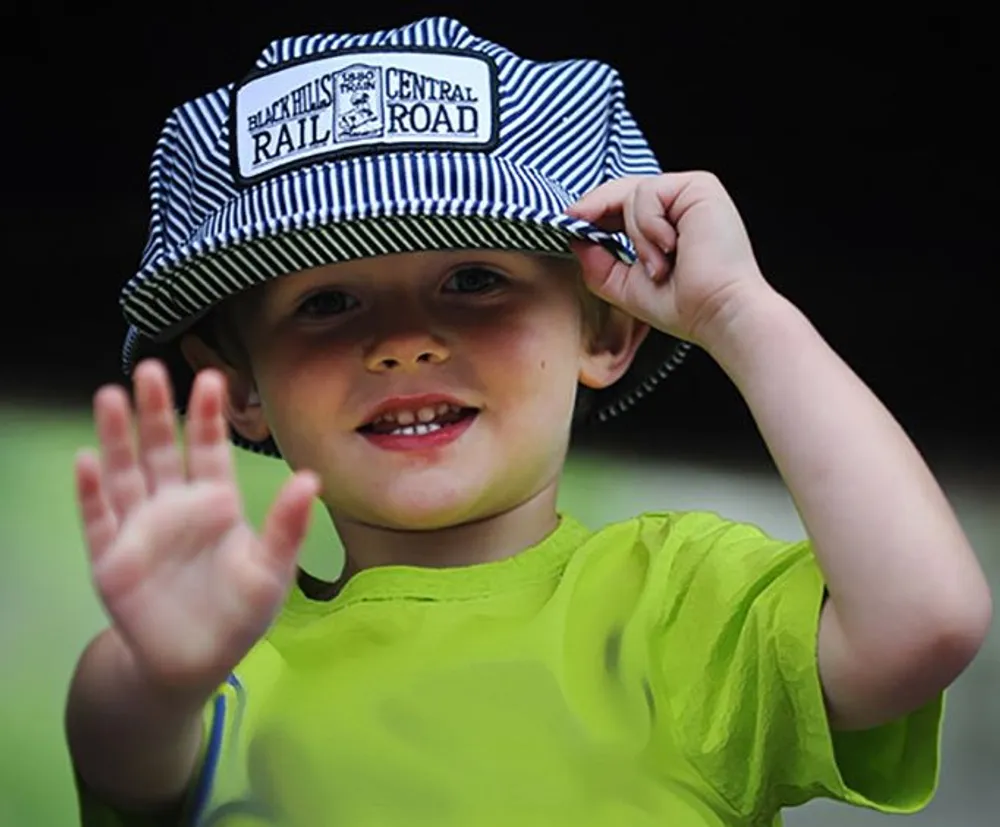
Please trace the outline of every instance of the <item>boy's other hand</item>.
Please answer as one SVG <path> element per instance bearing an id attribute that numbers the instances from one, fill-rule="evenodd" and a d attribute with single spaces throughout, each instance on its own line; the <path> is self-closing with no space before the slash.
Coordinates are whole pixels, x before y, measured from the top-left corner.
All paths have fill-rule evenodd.
<path id="1" fill-rule="evenodd" d="M 76 466 L 77 491 L 94 584 L 142 682 L 176 700 L 198 705 L 206 700 L 266 630 L 281 605 L 295 573 L 297 554 L 306 532 L 312 500 L 318 492 L 318 479 L 307 471 L 293 476 L 277 496 L 260 537 L 246 521 L 236 482 L 224 414 L 225 380 L 219 372 L 205 371 L 198 376 L 191 396 L 185 434 L 186 451 L 178 444 L 171 389 L 165 368 L 152 360 L 139 365 L 135 373 L 135 413 L 123 387 L 104 387 L 95 395 L 94 408 L 100 451 L 80 453 Z"/>
<path id="2" fill-rule="evenodd" d="M 595 294 L 655 328 L 706 347 L 718 328 L 762 296 L 773 294 L 758 268 L 747 234 L 735 204 L 716 177 L 703 171 L 645 176 L 633 176 L 610 181 L 581 198 L 567 213 L 613 232 L 626 232 L 636 247 L 638 259 L 632 266 L 622 263 L 601 246 L 575 241 L 574 250 L 581 262 L 586 283 Z"/>

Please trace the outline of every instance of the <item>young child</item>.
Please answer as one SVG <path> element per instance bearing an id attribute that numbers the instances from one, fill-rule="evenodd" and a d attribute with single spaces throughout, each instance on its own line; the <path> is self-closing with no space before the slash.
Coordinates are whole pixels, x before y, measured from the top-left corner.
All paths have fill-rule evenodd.
<path id="1" fill-rule="evenodd" d="M 127 370 L 134 368 L 135 413 L 123 388 L 101 388 L 94 403 L 101 452 L 78 459 L 79 498 L 96 587 L 112 623 L 82 655 L 70 692 L 66 723 L 85 825 L 772 825 L 784 808 L 823 796 L 888 812 L 912 812 L 928 802 L 937 779 L 942 692 L 975 656 L 988 628 L 992 601 L 976 559 L 933 477 L 899 426 L 796 309 L 763 279 L 733 201 L 709 173 L 662 174 L 627 109 L 619 76 L 596 61 L 530 62 L 448 20 L 430 18 L 392 31 L 274 41 L 245 80 L 182 106 L 168 119 L 151 165 L 152 225 L 140 272 L 124 289 Z M 653 512 L 593 532 L 556 508 L 556 493 L 575 417 L 622 412 L 676 364 L 688 342 L 706 349 L 741 391 L 799 508 L 810 541 L 787 543 L 710 513 Z M 228 441 L 283 459 L 293 470 L 258 535 L 243 519 Z M 336 584 L 309 577 L 295 563 L 314 497 L 326 505 L 346 550 L 345 572 Z M 634 374 L 638 352 L 664 359 L 658 372 Z M 187 412 L 184 450 L 174 442 L 174 405 Z"/>

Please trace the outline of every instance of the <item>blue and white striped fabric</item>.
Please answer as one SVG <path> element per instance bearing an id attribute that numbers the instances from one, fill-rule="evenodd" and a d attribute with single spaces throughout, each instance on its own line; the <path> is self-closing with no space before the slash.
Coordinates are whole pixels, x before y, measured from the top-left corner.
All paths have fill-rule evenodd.
<path id="1" fill-rule="evenodd" d="M 152 212 L 149 235 L 138 273 L 124 287 L 120 300 L 130 328 L 122 357 L 128 374 L 149 343 L 168 343 L 223 299 L 269 279 L 295 271 L 368 256 L 433 249 L 490 248 L 566 254 L 572 237 L 602 243 L 626 261 L 634 256 L 628 240 L 565 215 L 565 209 L 581 195 L 604 182 L 625 175 L 659 173 L 658 162 L 625 105 L 623 85 L 614 69 L 592 60 L 533 62 L 474 35 L 456 20 L 432 17 L 397 29 L 354 35 L 318 35 L 277 40 L 266 47 L 248 78 L 180 106 L 167 119 L 153 156 L 150 174 Z M 687 350 L 679 344 L 654 374 L 628 388 L 598 414 L 603 417 L 624 409 L 670 371 Z"/>

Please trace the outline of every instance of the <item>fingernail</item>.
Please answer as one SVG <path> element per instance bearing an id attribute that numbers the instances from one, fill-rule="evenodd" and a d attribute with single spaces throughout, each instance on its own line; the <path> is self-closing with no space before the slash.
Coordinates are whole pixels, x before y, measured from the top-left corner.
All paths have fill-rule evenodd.
<path id="1" fill-rule="evenodd" d="M 656 275 L 655 265 L 651 262 L 647 260 L 642 260 L 643 266 L 647 275 L 650 279 L 654 279 Z"/>

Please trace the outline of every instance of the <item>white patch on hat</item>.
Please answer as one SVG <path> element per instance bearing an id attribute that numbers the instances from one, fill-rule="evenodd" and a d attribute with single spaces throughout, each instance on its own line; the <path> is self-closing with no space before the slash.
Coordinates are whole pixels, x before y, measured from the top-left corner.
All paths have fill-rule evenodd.
<path id="1" fill-rule="evenodd" d="M 494 64 L 484 55 L 423 50 L 388 51 L 383 49 L 322 56 L 250 78 L 234 91 L 231 107 L 235 177 L 245 182 L 275 174 L 280 170 L 329 157 L 378 149 L 491 149 L 497 140 L 497 84 Z"/>

